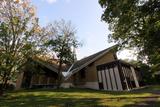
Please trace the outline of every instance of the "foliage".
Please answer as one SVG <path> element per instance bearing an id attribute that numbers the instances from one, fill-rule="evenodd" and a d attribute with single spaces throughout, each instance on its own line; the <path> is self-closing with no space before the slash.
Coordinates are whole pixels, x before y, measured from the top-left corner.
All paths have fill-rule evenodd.
<path id="1" fill-rule="evenodd" d="M 144 60 L 148 62 L 148 64 L 153 65 L 155 66 L 160 64 L 160 1 L 158 0 L 99 0 L 100 5 L 101 5 L 104 10 L 104 12 L 101 19 L 108 23 L 110 27 L 109 27 L 112 32 L 112 33 L 109 37 L 111 41 L 117 42 L 122 47 L 133 47 L 137 49 L 135 50 L 138 50 L 139 59 Z"/>
<path id="2" fill-rule="evenodd" d="M 43 51 L 41 49 L 42 43 L 44 37 L 43 37 L 41 29 L 39 25 L 38 24 L 38 18 L 36 18 L 35 13 L 35 9 L 31 3 L 27 0 L 1 0 L 0 3 L 0 52 L 0 81 L 3 85 L 0 89 L 5 88 L 5 85 L 10 80 L 14 77 L 17 72 L 19 72 L 22 67 L 26 62 L 28 58 L 33 56 Z"/>
<path id="3" fill-rule="evenodd" d="M 78 41 L 75 36 L 76 31 L 74 27 L 72 26 L 71 22 L 65 22 L 65 20 L 61 19 L 63 20 L 57 21 L 55 21 L 55 22 L 48 25 L 48 27 L 51 31 L 49 32 L 52 32 L 51 39 L 45 44 L 50 47 L 48 48 L 50 49 L 55 53 L 57 58 L 58 58 L 58 65 L 59 63 L 58 71 L 58 75 L 59 79 L 58 82 L 62 81 L 61 80 L 61 72 L 62 64 L 66 64 L 70 65 L 76 60 L 75 51 L 74 49 L 78 47 L 79 45 Z M 60 84 L 61 83 L 58 83 L 58 87 Z"/>

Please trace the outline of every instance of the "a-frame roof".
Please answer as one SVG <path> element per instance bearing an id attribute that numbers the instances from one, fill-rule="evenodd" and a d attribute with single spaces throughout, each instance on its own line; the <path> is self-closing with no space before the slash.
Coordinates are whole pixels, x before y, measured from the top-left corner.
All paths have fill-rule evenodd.
<path id="1" fill-rule="evenodd" d="M 68 72 L 68 76 L 76 72 L 77 72 L 82 69 L 86 66 L 90 64 L 99 58 L 112 50 L 113 50 L 118 46 L 116 45 L 113 46 L 108 48 L 94 54 L 87 57 L 83 58 L 82 59 L 75 62 L 70 68 L 67 72 Z"/>
<path id="2" fill-rule="evenodd" d="M 58 61 L 54 59 L 48 60 L 50 59 L 45 59 L 38 57 L 34 57 L 36 58 L 32 58 L 33 61 L 43 66 L 52 71 L 56 73 L 58 73 Z M 66 71 L 68 67 L 66 65 L 62 65 L 62 71 Z"/>
<path id="3" fill-rule="evenodd" d="M 56 73 L 58 73 L 58 69 L 56 64 L 51 63 L 44 61 L 40 59 L 34 59 L 34 61 L 47 68 Z"/>

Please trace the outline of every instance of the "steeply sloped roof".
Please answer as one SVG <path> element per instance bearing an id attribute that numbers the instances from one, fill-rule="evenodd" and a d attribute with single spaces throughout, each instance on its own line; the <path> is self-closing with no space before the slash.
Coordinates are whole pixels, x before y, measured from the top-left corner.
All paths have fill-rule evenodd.
<path id="1" fill-rule="evenodd" d="M 38 57 L 34 58 L 32 60 L 45 67 L 49 69 L 54 72 L 58 73 L 58 61 L 54 59 L 50 60 L 48 60 Z M 66 65 L 62 65 L 62 71 L 66 71 L 68 68 Z"/>
<path id="2" fill-rule="evenodd" d="M 72 65 L 68 71 L 69 72 L 70 72 L 68 75 L 74 72 L 76 72 L 80 70 L 86 66 L 90 64 L 102 56 L 108 52 L 109 52 L 115 48 L 117 46 L 115 45 L 113 46 L 108 48 L 94 54 L 89 56 L 77 61 Z"/>
<path id="3" fill-rule="evenodd" d="M 75 62 L 73 67 L 72 67 L 71 71 L 76 68 L 82 65 L 96 57 L 101 54 L 109 50 L 109 48 L 107 49 L 105 49 L 101 51 L 89 56 L 77 61 L 78 62 Z"/>
<path id="4" fill-rule="evenodd" d="M 57 65 L 56 65 L 52 63 L 47 62 L 40 59 L 34 59 L 34 61 L 47 68 L 54 72 L 58 73 L 58 70 Z"/>

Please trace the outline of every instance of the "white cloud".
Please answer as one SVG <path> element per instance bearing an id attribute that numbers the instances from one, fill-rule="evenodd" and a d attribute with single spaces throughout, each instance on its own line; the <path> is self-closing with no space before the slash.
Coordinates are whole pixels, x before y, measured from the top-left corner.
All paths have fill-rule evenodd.
<path id="1" fill-rule="evenodd" d="M 46 1 L 47 3 L 52 4 L 58 1 L 56 0 L 43 0 L 41 1 Z"/>

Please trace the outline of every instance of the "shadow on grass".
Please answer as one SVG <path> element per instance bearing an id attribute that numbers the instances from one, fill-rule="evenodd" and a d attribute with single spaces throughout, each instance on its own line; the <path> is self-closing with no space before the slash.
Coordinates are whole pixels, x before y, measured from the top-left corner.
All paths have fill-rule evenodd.
<path id="1" fill-rule="evenodd" d="M 147 90 L 143 90 L 129 91 L 110 91 L 98 90 L 88 89 L 84 89 L 73 88 L 69 89 L 32 89 L 24 90 L 12 91 L 8 93 L 23 92 L 34 92 L 38 91 L 49 92 L 55 92 L 59 93 L 57 92 L 72 93 L 78 93 L 76 92 L 81 93 L 92 93 L 105 94 L 118 95 L 122 95 L 137 94 L 151 93 L 154 91 Z M 159 90 L 155 90 L 158 91 L 160 92 L 160 88 Z"/>
<path id="2" fill-rule="evenodd" d="M 52 98 L 51 96 L 43 95 L 33 96 L 35 95 L 25 95 L 25 96 L 7 97 L 1 100 L 0 103 L 0 107 L 111 107 L 119 106 L 128 107 L 160 107 L 160 102 L 158 102 L 156 98 L 155 100 L 154 98 L 147 101 L 143 101 L 137 102 L 137 99 L 135 98 L 123 98 L 119 99 L 115 98 L 116 99 L 111 99 L 103 98 L 105 99 L 97 98 Z M 124 105 L 116 105 L 115 103 L 119 104 L 117 103 L 120 103 L 118 102 L 125 103 Z M 105 106 L 102 104 L 102 100 L 106 102 L 107 105 Z M 132 101 L 133 104 L 125 104 L 130 101 Z M 108 103 L 113 103 L 113 105 L 111 104 Z"/>
<path id="3" fill-rule="evenodd" d="M 33 90 L 24 90 L 9 92 L 5 97 L 1 98 L 0 99 L 0 107 L 111 107 L 120 106 L 129 107 L 133 107 L 137 106 L 141 107 L 145 106 L 154 107 L 160 107 L 160 102 L 158 102 L 158 98 L 152 97 L 154 98 L 150 97 L 144 98 L 145 99 L 144 101 L 142 96 L 141 98 L 141 93 L 143 96 L 144 92 L 139 91 L 133 92 L 123 92 L 103 91 L 99 91 L 88 89 L 62 89 L 58 90 L 54 89 L 35 89 Z M 94 95 L 99 95 L 99 97 L 92 98 L 92 96 L 87 96 L 86 98 L 85 94 Z M 111 97 L 104 97 L 105 95 Z M 133 96 L 135 95 L 139 94 L 138 95 L 140 96 Z M 123 95 L 127 95 L 128 96 L 123 96 Z M 72 94 L 76 94 L 75 96 Z M 134 95 L 132 96 L 129 95 Z M 146 99 L 148 98 L 149 100 Z M 107 105 L 105 106 L 102 105 Z"/>
<path id="4" fill-rule="evenodd" d="M 85 107 L 92 106 L 98 106 L 102 107 L 101 106 L 98 102 L 99 99 L 93 98 L 53 98 L 48 96 L 40 95 L 36 96 L 30 95 L 26 95 L 26 96 L 5 98 L 3 100 L 1 99 L 0 103 L 0 107 L 48 107 L 52 106 L 59 107 L 77 107 L 81 106 Z"/>
<path id="5" fill-rule="evenodd" d="M 136 102 L 134 103 L 136 104 L 125 105 L 122 107 L 160 107 L 160 101 L 159 101 L 156 99 L 155 99 L 151 101 L 149 101 L 151 100 L 147 101 L 147 98 L 146 101 Z"/>

